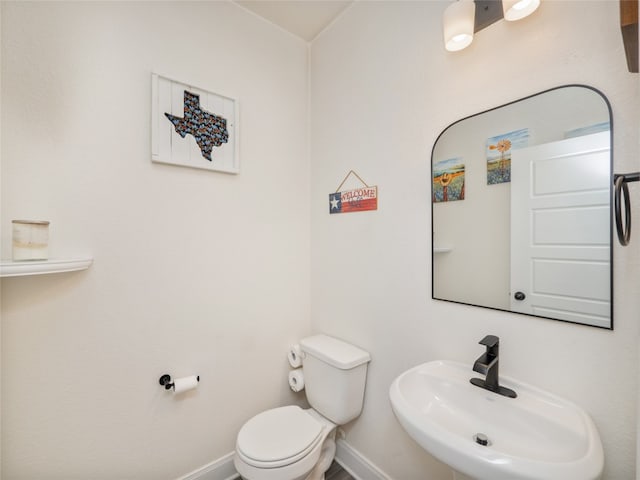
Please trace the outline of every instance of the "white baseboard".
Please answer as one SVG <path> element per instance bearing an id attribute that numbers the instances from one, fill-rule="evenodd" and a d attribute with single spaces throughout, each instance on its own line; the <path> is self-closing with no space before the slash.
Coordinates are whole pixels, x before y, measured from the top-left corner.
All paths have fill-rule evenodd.
<path id="1" fill-rule="evenodd" d="M 336 443 L 336 453 L 335 460 L 351 475 L 357 480 L 390 480 L 392 479 L 372 463 L 372 462 L 351 446 L 345 441 L 340 439 Z M 176 480 L 231 480 L 240 478 L 234 467 L 233 460 L 234 452 L 232 452 L 181 477 Z"/>
<path id="2" fill-rule="evenodd" d="M 335 460 L 352 476 L 358 480 L 390 480 L 392 479 L 360 453 L 351 446 L 344 440 L 341 439 L 336 442 L 337 446 Z"/>
<path id="3" fill-rule="evenodd" d="M 176 480 L 231 480 L 241 478 L 234 467 L 233 460 L 234 452 L 232 452 L 212 462 L 201 467 Z"/>

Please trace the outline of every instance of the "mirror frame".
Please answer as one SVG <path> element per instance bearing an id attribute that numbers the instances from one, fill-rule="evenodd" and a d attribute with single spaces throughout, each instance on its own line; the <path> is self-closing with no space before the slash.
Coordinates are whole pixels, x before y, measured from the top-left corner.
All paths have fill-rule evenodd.
<path id="1" fill-rule="evenodd" d="M 499 311 L 537 318 L 608 330 L 614 330 L 614 260 L 613 251 L 614 242 L 613 219 L 613 170 L 614 148 L 614 123 L 612 107 L 608 99 L 603 92 L 596 88 L 585 84 L 565 84 L 541 91 L 465 117 L 450 124 L 439 134 L 433 144 L 431 152 L 430 178 L 431 226 L 431 298 L 435 300 Z M 434 204 L 433 167 L 435 148 L 441 137 L 452 127 L 464 121 L 511 105 L 523 101 L 528 100 L 541 95 L 568 87 L 577 87 L 589 89 L 602 98 L 608 110 L 610 127 L 609 132 L 610 149 L 609 168 L 609 197 L 610 201 L 609 232 L 609 243 L 610 247 L 609 256 L 610 267 L 609 271 L 610 317 L 610 323 L 609 327 L 587 324 L 573 321 L 517 312 L 511 310 L 440 298 L 435 297 L 435 272 L 434 263 L 435 259 L 434 246 L 435 231 L 434 226 Z"/>

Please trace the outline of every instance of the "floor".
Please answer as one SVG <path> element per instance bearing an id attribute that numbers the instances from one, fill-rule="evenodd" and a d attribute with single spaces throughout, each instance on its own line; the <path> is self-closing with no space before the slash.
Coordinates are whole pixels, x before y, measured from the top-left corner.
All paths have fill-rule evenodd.
<path id="1" fill-rule="evenodd" d="M 325 480 L 355 480 L 353 476 L 352 476 L 346 471 L 338 463 L 334 461 L 326 472 L 325 475 Z"/>

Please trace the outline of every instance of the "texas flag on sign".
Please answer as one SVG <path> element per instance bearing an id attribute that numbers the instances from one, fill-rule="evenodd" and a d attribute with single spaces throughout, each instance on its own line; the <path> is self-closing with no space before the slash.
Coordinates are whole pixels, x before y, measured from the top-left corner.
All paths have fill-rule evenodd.
<path id="1" fill-rule="evenodd" d="M 367 187 L 329 194 L 330 214 L 354 212 L 362 211 L 377 210 L 377 186 Z"/>

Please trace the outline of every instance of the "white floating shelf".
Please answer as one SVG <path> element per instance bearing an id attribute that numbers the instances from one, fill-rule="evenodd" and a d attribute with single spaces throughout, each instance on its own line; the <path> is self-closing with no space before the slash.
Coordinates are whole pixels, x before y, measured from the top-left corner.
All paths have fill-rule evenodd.
<path id="1" fill-rule="evenodd" d="M 448 253 L 452 251 L 452 248 L 450 247 L 434 247 L 433 250 L 434 253 Z"/>
<path id="2" fill-rule="evenodd" d="M 0 264 L 0 277 L 8 277 L 59 273 L 76 271 L 88 269 L 93 262 L 93 258 L 82 258 L 80 259 L 54 259 L 38 261 L 19 261 L 3 260 Z"/>

